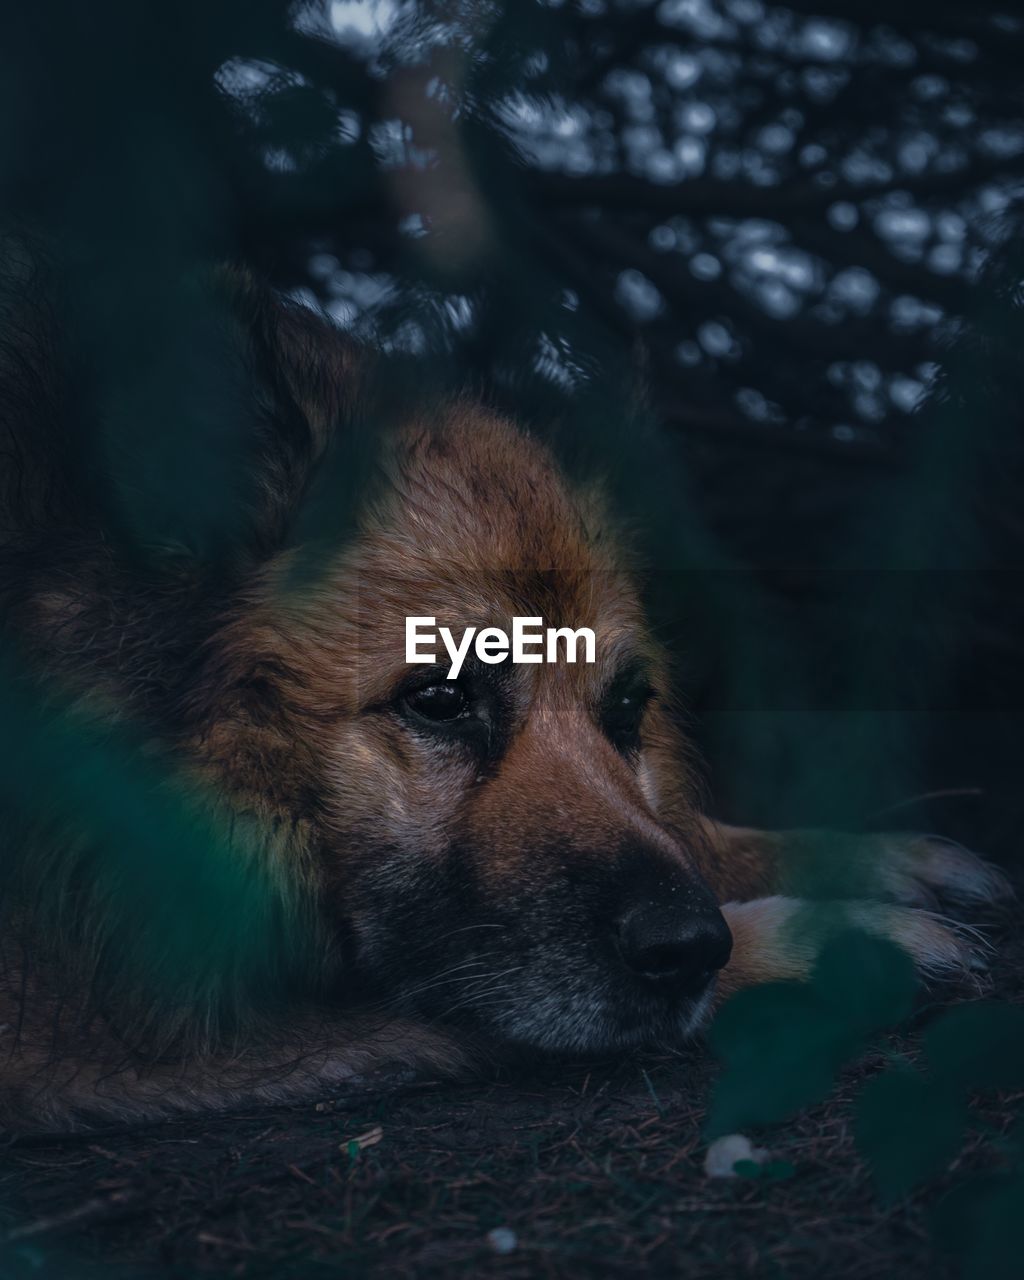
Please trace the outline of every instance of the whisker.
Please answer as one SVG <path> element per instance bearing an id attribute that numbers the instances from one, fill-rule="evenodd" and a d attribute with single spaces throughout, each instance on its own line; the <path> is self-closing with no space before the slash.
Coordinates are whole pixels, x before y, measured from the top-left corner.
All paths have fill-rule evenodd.
<path id="1" fill-rule="evenodd" d="M 478 923 L 457 928 L 442 936 L 441 941 L 465 932 L 483 929 L 493 929 L 506 930 L 508 926 L 501 923 Z"/>
<path id="2" fill-rule="evenodd" d="M 431 976 L 418 985 L 403 990 L 388 998 L 365 1006 L 371 1012 L 386 1012 L 399 1008 L 410 1000 L 428 991 L 444 986 L 475 983 L 479 986 L 516 971 L 523 966 L 518 966 L 505 970 L 478 972 L 494 959 L 493 953 L 484 952 L 476 956 Z"/>
<path id="3" fill-rule="evenodd" d="M 438 1015 L 438 1019 L 446 1017 L 460 1009 L 470 1005 L 477 1007 L 486 1007 L 495 1001 L 485 1001 L 484 997 L 506 994 L 513 989 L 512 985 L 507 983 L 502 984 L 499 980 L 522 970 L 526 966 L 516 966 L 478 980 L 482 983 L 490 981 L 496 985 L 480 986 L 464 992 L 461 998 Z"/>
<path id="4" fill-rule="evenodd" d="M 456 936 L 470 931 L 487 930 L 508 930 L 508 925 L 492 922 L 484 922 L 458 927 L 438 936 L 432 936 L 419 945 L 414 947 L 410 953 L 413 956 L 427 952 L 446 942 Z"/>

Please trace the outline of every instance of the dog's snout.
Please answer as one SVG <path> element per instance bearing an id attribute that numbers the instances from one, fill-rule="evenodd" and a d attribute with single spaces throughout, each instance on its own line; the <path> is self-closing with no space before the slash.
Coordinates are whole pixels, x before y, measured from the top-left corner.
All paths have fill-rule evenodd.
<path id="1" fill-rule="evenodd" d="M 732 949 L 732 937 L 722 914 L 713 903 L 696 905 L 691 902 L 678 904 L 651 902 L 634 905 L 617 922 L 617 943 L 622 960 L 628 968 L 643 979 L 679 994 L 697 994 L 707 985 L 714 973 L 727 963 Z"/>

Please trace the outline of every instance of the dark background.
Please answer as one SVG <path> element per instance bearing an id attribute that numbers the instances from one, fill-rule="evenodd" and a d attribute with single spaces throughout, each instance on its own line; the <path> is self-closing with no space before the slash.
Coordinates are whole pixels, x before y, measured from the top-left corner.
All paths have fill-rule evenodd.
<path id="1" fill-rule="evenodd" d="M 267 0 L 158 6 L 112 0 L 100 5 L 6 6 L 0 65 L 0 208 L 60 248 L 76 327 L 93 371 L 83 412 L 123 478 L 122 501 L 137 539 L 201 541 L 216 509 L 209 360 L 190 291 L 197 267 L 238 259 L 357 335 L 422 368 L 434 386 L 474 387 L 553 439 L 570 469 L 604 473 L 645 557 L 653 615 L 673 652 L 718 811 L 742 823 L 933 827 L 1012 859 L 1021 820 L 1022 614 L 1020 242 L 1016 201 L 1024 188 L 1024 22 L 1011 5 L 943 0 L 667 0 L 663 3 L 272 3 Z"/>

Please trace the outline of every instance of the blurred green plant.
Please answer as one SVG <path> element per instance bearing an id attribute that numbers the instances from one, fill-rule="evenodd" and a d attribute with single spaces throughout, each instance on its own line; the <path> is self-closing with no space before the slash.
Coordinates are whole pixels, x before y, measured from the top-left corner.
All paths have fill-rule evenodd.
<path id="1" fill-rule="evenodd" d="M 860 932 L 840 933 L 826 944 L 809 983 L 777 983 L 742 991 L 728 1003 L 712 1027 L 710 1040 L 725 1069 L 716 1083 L 706 1123 L 709 1138 L 749 1126 L 777 1124 L 828 1097 L 840 1070 L 870 1047 L 885 1047 L 883 1033 L 903 1025 L 911 1009 L 917 981 L 909 958 L 895 945 Z M 972 1105 L 985 1091 L 1024 1091 L 1024 1009 L 1002 1002 L 980 1001 L 953 1006 L 934 1017 L 923 1032 L 920 1064 L 898 1060 L 863 1085 L 854 1105 L 854 1137 L 883 1202 L 896 1202 L 953 1168 L 979 1118 Z M 935 1245 L 958 1260 L 968 1280 L 1017 1277 L 1020 1273 L 1020 1222 L 1024 1207 L 1024 1124 L 1019 1120 L 1008 1138 L 997 1135 L 991 1145 L 1003 1157 L 1003 1168 L 964 1176 L 936 1204 L 930 1215 Z M 744 1176 L 771 1177 L 756 1165 Z"/>
<path id="2" fill-rule="evenodd" d="M 993 1090 L 1016 1092 L 1024 1091 L 1024 1008 L 997 1002 L 977 1002 L 953 1007 L 936 1016 L 922 1036 L 924 1072 L 904 1065 L 887 1070 L 864 1086 L 856 1108 L 855 1135 L 884 1199 L 894 1200 L 945 1171 L 964 1146 L 972 1120 L 970 1103 L 977 1094 Z M 1019 1121 L 1010 1137 L 1001 1141 L 1004 1169 L 967 1176 L 939 1201 L 931 1213 L 935 1242 L 959 1259 L 966 1277 L 1000 1280 L 1021 1275 L 1020 1235 L 1024 1198 L 1024 1138 Z"/>
<path id="3" fill-rule="evenodd" d="M 881 1030 L 900 1021 L 909 1013 L 916 984 L 912 961 L 896 944 L 853 930 L 839 932 L 824 946 L 809 982 L 775 982 L 743 990 L 728 1002 L 713 1023 L 708 1036 L 725 1069 L 715 1086 L 706 1124 L 711 1138 L 749 1126 L 778 1123 L 805 1107 L 821 1101 L 831 1092 L 837 1072 Z"/>
<path id="4" fill-rule="evenodd" d="M 115 988 L 138 1045 L 165 1044 L 186 1027 L 211 1036 L 230 1031 L 247 1012 L 286 998 L 295 978 L 317 972 L 317 920 L 300 884 L 280 874 L 278 859 L 266 856 L 275 837 L 247 815 L 235 813 L 167 759 L 156 756 L 141 734 L 125 726 L 101 726 L 50 699 L 44 703 L 9 654 L 0 653 L 0 796 L 6 820 L 0 889 L 7 909 L 27 900 L 35 913 L 34 948 L 36 963 L 75 957 L 72 991 L 98 1000 Z M 50 957 L 37 949 L 44 938 L 59 939 L 60 954 Z"/>

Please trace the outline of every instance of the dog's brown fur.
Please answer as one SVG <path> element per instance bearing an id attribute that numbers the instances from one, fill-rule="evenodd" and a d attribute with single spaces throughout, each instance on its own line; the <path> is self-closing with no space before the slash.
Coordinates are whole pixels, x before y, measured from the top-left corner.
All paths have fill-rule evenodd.
<path id="1" fill-rule="evenodd" d="M 752 982 L 806 974 L 818 945 L 786 883 L 788 844 L 818 856 L 811 841 L 725 827 L 702 816 L 691 755 L 672 712 L 665 660 L 647 627 L 629 563 L 597 497 L 570 492 L 547 449 L 471 398 L 411 409 L 379 442 L 380 465 L 353 535 L 300 590 L 293 526 L 313 475 L 366 398 L 361 357 L 310 313 L 283 304 L 237 277 L 227 287 L 257 401 L 252 467 L 260 475 L 245 537 L 228 576 L 211 584 L 190 557 L 162 553 L 131 563 L 104 534 L 101 512 L 77 494 L 58 423 L 67 421 L 58 327 L 38 306 L 38 286 L 20 288 L 18 250 L 10 258 L 0 390 L 9 463 L 0 487 L 5 531 L 0 580 L 11 636 L 45 688 L 73 698 L 79 715 L 138 727 L 161 769 L 188 780 L 212 810 L 246 825 L 226 855 L 252 865 L 276 894 L 285 930 L 304 934 L 284 1002 L 230 997 L 216 975 L 168 1006 L 121 970 L 112 984 L 99 958 L 125 923 L 92 892 L 93 867 L 71 831 L 27 834 L 13 854 L 3 935 L 1 1105 L 10 1124 L 54 1125 L 306 1095 L 384 1065 L 459 1072 L 502 1046 L 585 1051 L 685 1035 L 700 1023 L 711 997 L 663 1005 L 625 986 L 598 934 L 635 882 L 721 901 L 735 941 L 717 996 Z M 497 667 L 475 674 L 488 721 L 469 744 L 439 735 L 409 714 L 403 628 L 408 615 L 432 615 L 459 634 L 468 625 L 503 625 L 516 614 L 597 632 L 597 664 Z M 922 906 L 933 892 L 980 900 L 999 892 L 1000 879 L 969 854 L 934 841 L 893 838 L 851 843 L 844 865 L 878 873 L 854 889 L 853 921 L 897 939 L 928 970 L 966 964 L 963 938 Z M 624 679 L 653 692 L 634 740 L 614 742 L 602 720 L 609 690 Z M 61 885 L 72 921 L 49 908 Z M 880 887 L 891 905 L 868 901 Z"/>

